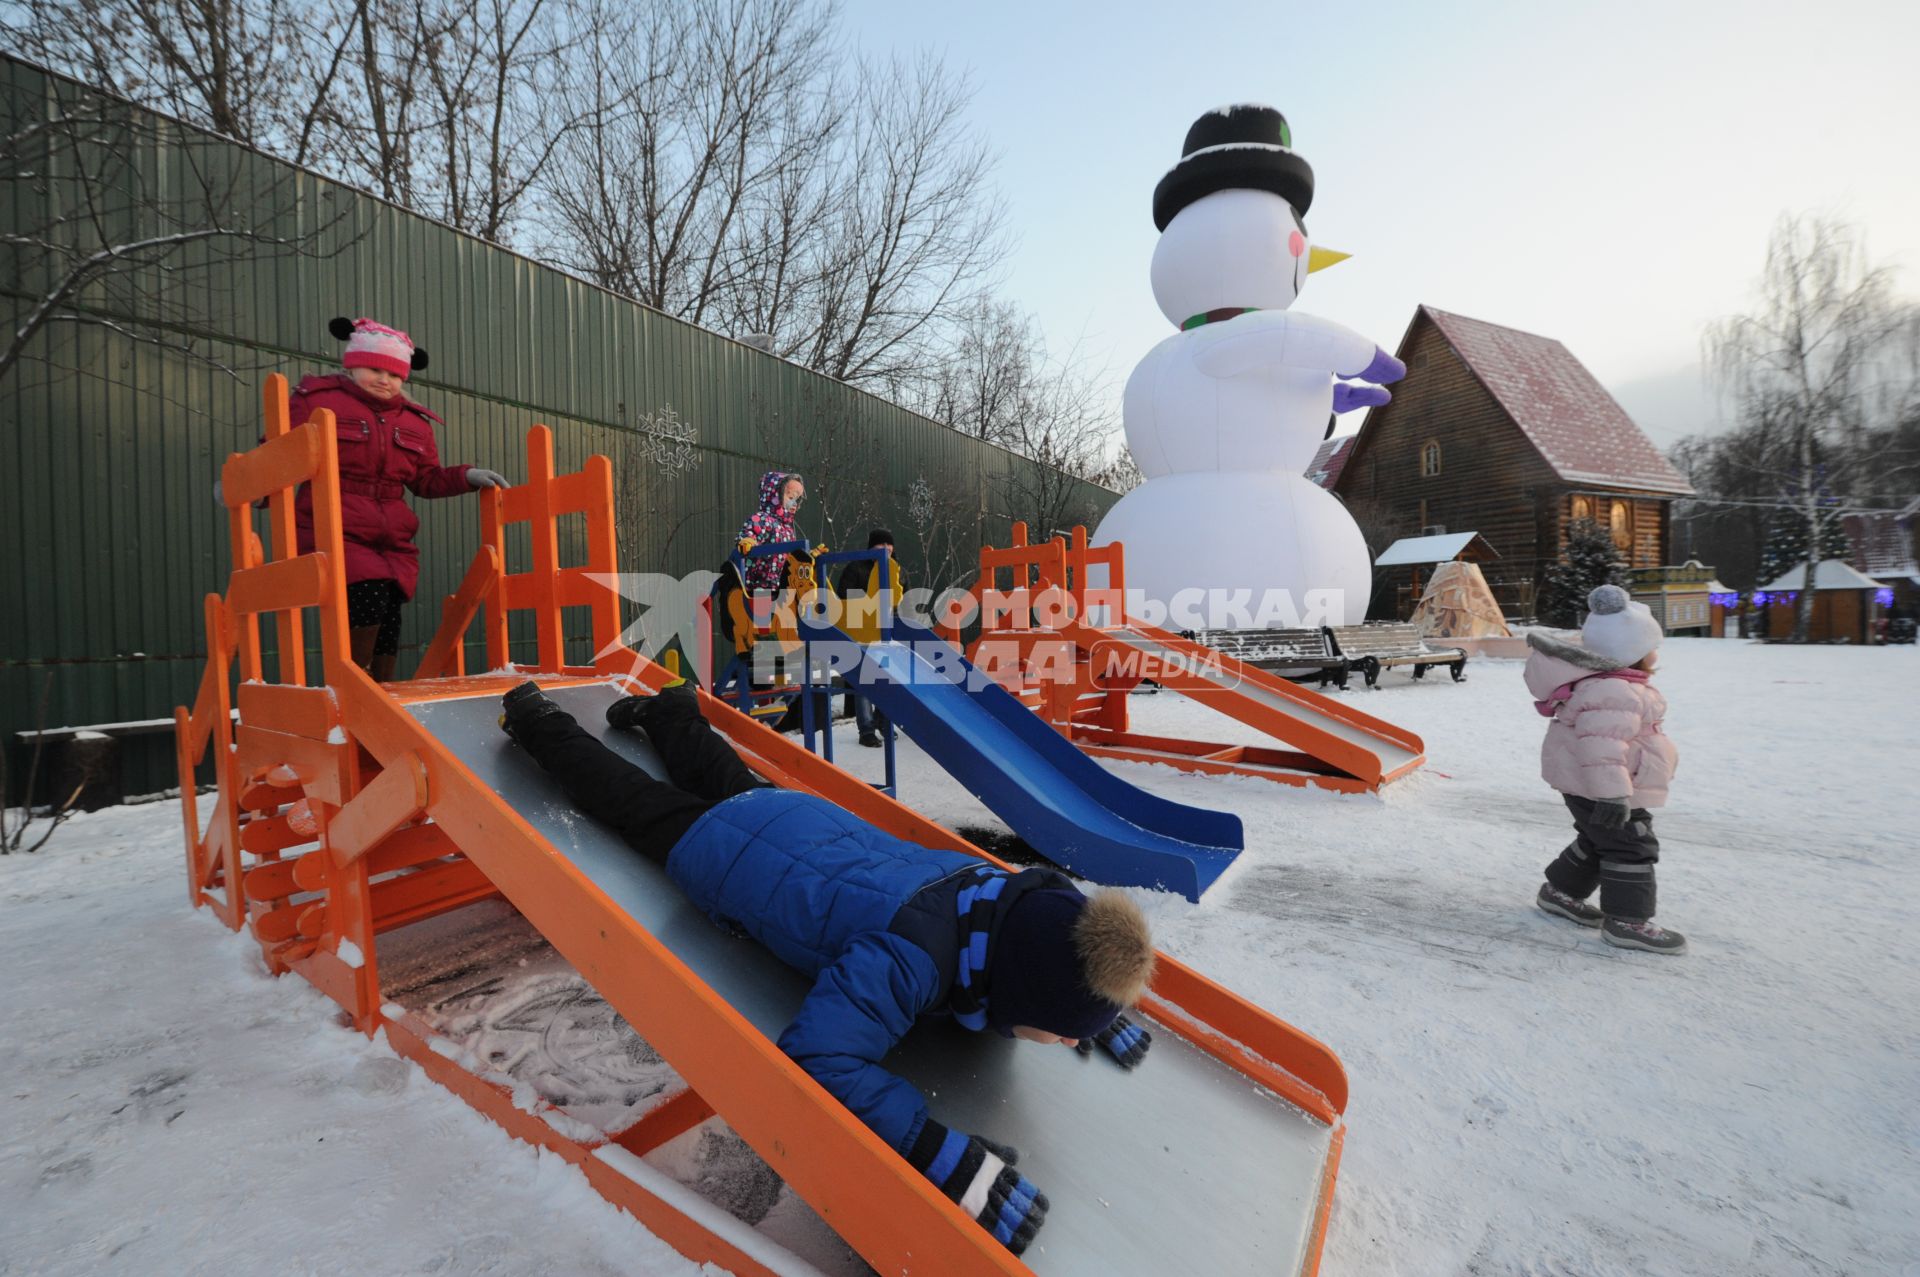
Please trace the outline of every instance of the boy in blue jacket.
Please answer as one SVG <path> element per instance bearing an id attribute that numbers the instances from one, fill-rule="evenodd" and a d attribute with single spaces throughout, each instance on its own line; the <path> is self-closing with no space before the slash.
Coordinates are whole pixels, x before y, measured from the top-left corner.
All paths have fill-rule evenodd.
<path id="1" fill-rule="evenodd" d="M 1062 875 L 1042 868 L 1009 873 L 965 854 L 908 844 L 818 797 L 769 786 L 755 777 L 703 716 L 693 693 L 685 687 L 617 701 L 606 713 L 612 727 L 644 730 L 658 751 L 672 783 L 659 781 L 612 752 L 529 681 L 506 695 L 502 727 L 555 778 L 578 808 L 617 829 L 630 846 L 656 861 L 705 913 L 747 933 L 816 982 L 778 1044 L 788 1055 L 1015 1254 L 1023 1253 L 1044 1220 L 1049 1202 L 1014 1166 L 1014 1150 L 937 1123 L 916 1089 L 878 1064 L 920 1016 L 950 1015 L 967 1028 L 1090 1051 L 1097 1044 L 1127 1069 L 1143 1059 L 1152 1038 L 1123 1017 L 1151 981 L 1154 956 L 1148 924 L 1136 904 L 1117 890 L 1086 897 Z"/>

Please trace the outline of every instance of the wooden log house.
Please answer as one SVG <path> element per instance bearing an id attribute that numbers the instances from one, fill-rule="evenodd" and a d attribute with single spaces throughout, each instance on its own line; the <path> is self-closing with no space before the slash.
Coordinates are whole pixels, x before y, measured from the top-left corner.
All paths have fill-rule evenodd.
<path id="1" fill-rule="evenodd" d="M 1570 522 L 1586 516 L 1609 528 L 1629 568 L 1656 568 L 1670 562 L 1671 502 L 1693 490 L 1585 367 L 1559 341 L 1421 305 L 1396 351 L 1410 370 L 1388 405 L 1369 410 L 1358 434 L 1326 442 L 1306 473 L 1346 501 L 1376 554 L 1397 537 L 1474 530 L 1500 555 L 1484 571 L 1507 617 L 1531 619 L 1545 569 L 1560 558 Z M 1370 617 L 1404 620 L 1416 601 L 1409 567 L 1378 571 Z"/>

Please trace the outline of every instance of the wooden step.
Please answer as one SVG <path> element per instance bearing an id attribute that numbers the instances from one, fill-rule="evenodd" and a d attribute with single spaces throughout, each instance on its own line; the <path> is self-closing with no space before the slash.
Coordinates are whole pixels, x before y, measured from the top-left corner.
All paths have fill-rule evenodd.
<path id="1" fill-rule="evenodd" d="M 296 880 L 295 869 L 301 858 L 268 862 L 257 866 L 246 873 L 244 883 L 246 897 L 252 901 L 266 902 L 283 899 L 297 893 L 301 890 Z"/>

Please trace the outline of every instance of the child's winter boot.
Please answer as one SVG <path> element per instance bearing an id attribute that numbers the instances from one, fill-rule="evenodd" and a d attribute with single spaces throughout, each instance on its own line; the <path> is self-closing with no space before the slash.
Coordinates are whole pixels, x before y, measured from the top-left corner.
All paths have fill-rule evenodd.
<path id="1" fill-rule="evenodd" d="M 615 728 L 647 732 L 650 724 L 682 723 L 703 718 L 693 687 L 679 681 L 656 692 L 624 697 L 609 705 L 606 714 L 608 724 Z"/>
<path id="2" fill-rule="evenodd" d="M 640 727 L 640 712 L 655 698 L 651 695 L 630 695 L 617 700 L 609 705 L 606 711 L 606 721 L 612 728 L 639 731 Z"/>
<path id="3" fill-rule="evenodd" d="M 1686 941 L 1681 934 L 1658 926 L 1649 919 L 1632 919 L 1610 916 L 1605 918 L 1602 928 L 1602 937 L 1605 942 L 1616 947 L 1636 949 L 1663 954 L 1678 954 L 1685 951 Z"/>
<path id="4" fill-rule="evenodd" d="M 565 711 L 544 694 L 536 682 L 530 680 L 509 691 L 502 699 L 503 712 L 500 718 L 500 726 L 511 737 L 524 744 L 524 735 L 532 725 L 552 715 L 565 716 Z"/>
<path id="5" fill-rule="evenodd" d="M 1601 910 L 1586 902 L 1556 888 L 1550 883 L 1543 883 L 1536 898 L 1537 906 L 1544 912 L 1570 920 L 1583 927 L 1600 927 L 1604 916 Z"/>

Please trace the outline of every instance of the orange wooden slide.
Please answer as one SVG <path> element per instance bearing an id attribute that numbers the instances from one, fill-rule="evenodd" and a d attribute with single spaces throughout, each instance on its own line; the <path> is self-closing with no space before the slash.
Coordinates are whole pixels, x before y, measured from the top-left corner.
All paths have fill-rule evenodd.
<path id="1" fill-rule="evenodd" d="M 1009 547 L 981 549 L 979 577 L 969 591 L 980 611 L 981 627 L 967 654 L 1083 751 L 1096 757 L 1161 764 L 1196 773 L 1256 776 L 1282 784 L 1369 793 L 1418 769 L 1426 761 L 1421 737 L 1338 700 L 1127 615 L 1123 544 L 1089 545 L 1085 527 L 1041 543 L 1028 543 L 1026 525 L 1015 523 Z M 1285 746 L 1225 744 L 1141 734 L 1130 727 L 1129 694 L 1144 681 L 1202 704 Z M 949 627 L 943 633 L 957 645 L 960 634 Z"/>
<path id="2" fill-rule="evenodd" d="M 809 1265 L 646 1163 L 646 1153 L 717 1113 L 879 1273 L 1158 1273 L 1174 1270 L 1311 1273 L 1317 1269 L 1344 1135 L 1345 1071 L 1327 1047 L 1166 956 L 1143 1010 L 1158 1039 L 1149 1061 L 1132 1074 L 1067 1051 L 935 1028 L 917 1029 L 887 1063 L 926 1091 L 942 1120 L 1022 1148 L 1022 1165 L 1054 1202 L 1036 1246 L 1015 1259 L 778 1050 L 772 1041 L 806 987 L 766 953 L 705 924 L 667 881 L 592 822 L 561 809 L 558 791 L 490 729 L 501 692 L 531 676 L 582 712 L 615 696 L 614 684 L 661 687 L 671 675 L 621 644 L 611 464 L 596 456 L 577 474 L 554 475 L 551 432 L 531 429 L 525 485 L 481 494 L 482 544 L 412 682 L 378 685 L 349 660 L 333 418 L 290 424 L 284 378 L 267 381 L 265 442 L 226 461 L 222 476 L 235 567 L 226 592 L 206 597 L 209 661 L 193 706 L 175 711 L 190 899 L 259 941 L 272 971 L 300 973 L 372 1033 L 513 1134 L 570 1160 L 596 1189 L 690 1258 L 743 1274 L 810 1273 Z M 588 1133 L 581 1121 L 514 1097 L 513 1087 L 381 994 L 378 935 L 498 895 L 517 908 L 685 1081 L 623 1130 Z M 702 710 L 762 777 L 834 801 L 904 839 L 990 856 L 704 692 Z M 555 520 L 584 514 L 589 561 L 561 568 Z M 312 484 L 316 551 L 296 552 L 293 493 Z M 590 616 L 593 662 L 565 663 L 565 621 Z M 508 667 L 509 618 L 528 612 L 535 662 Z M 504 530 L 529 523 L 532 563 L 509 572 Z M 464 670 L 465 634 L 483 625 L 488 674 Z M 303 799 L 317 818 L 318 836 L 302 837 L 287 818 Z M 214 787 L 210 805 L 195 793 L 209 755 Z M 254 533 L 254 503 L 266 505 L 266 539 Z"/>

